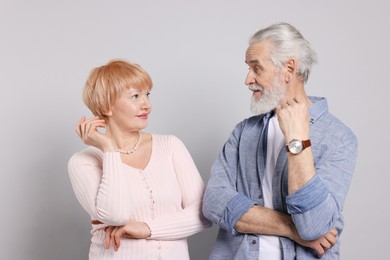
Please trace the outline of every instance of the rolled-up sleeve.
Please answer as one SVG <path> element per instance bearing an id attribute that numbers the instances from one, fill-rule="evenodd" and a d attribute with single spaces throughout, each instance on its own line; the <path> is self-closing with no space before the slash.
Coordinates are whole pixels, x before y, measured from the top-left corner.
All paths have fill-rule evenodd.
<path id="1" fill-rule="evenodd" d="M 329 140 L 326 148 L 320 151 L 321 159 L 315 157 L 316 163 L 316 175 L 303 187 L 294 193 L 287 196 L 286 200 L 288 212 L 290 213 L 300 235 L 305 240 L 314 240 L 326 234 L 331 229 L 337 227 L 335 223 L 340 219 L 345 199 L 351 183 L 357 155 L 357 139 L 353 133 L 344 129 L 337 129 L 345 131 L 339 131 L 345 134 L 342 136 L 334 136 L 330 142 Z"/>
<path id="2" fill-rule="evenodd" d="M 288 213 L 293 214 L 299 214 L 307 211 L 315 207 L 320 204 L 326 199 L 328 191 L 327 190 L 323 183 L 320 179 L 318 175 L 315 175 L 306 185 L 286 198 Z"/>
<path id="3" fill-rule="evenodd" d="M 203 214 L 210 220 L 215 223 L 220 227 L 234 233 L 234 227 L 236 223 L 256 202 L 242 194 L 237 192 L 236 187 L 236 183 L 238 171 L 238 142 L 240 134 L 242 130 L 242 124 L 238 124 L 225 144 L 218 158 L 215 162 L 211 170 L 211 175 L 205 191 L 203 203 Z"/>

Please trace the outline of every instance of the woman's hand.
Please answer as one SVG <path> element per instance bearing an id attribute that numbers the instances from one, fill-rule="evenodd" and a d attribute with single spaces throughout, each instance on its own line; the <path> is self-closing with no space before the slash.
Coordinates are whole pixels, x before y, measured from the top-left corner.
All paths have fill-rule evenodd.
<path id="1" fill-rule="evenodd" d="M 99 119 L 100 118 L 96 116 L 89 119 L 82 117 L 78 123 L 75 130 L 79 136 L 85 144 L 93 146 L 105 152 L 110 151 L 114 151 L 113 143 L 109 137 L 105 134 L 99 132 L 97 128 L 104 128 L 106 125 L 105 120 Z"/>
<path id="2" fill-rule="evenodd" d="M 107 250 L 110 246 L 110 240 L 116 252 L 119 248 L 121 238 L 136 239 L 144 239 L 150 237 L 151 232 L 148 226 L 143 222 L 131 220 L 124 226 L 110 226 L 105 229 L 105 246 Z"/>
<path id="3" fill-rule="evenodd" d="M 331 230 L 326 234 L 322 237 L 312 241 L 308 241 L 302 240 L 298 235 L 294 240 L 295 242 L 303 246 L 311 248 L 315 250 L 318 258 L 322 257 L 326 252 L 328 250 L 334 246 L 336 242 L 337 236 L 337 230 L 334 228 Z"/>

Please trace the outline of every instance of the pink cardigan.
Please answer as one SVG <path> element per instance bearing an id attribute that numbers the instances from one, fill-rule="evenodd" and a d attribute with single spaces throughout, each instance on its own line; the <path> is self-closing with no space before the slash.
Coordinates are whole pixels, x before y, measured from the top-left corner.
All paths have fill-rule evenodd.
<path id="1" fill-rule="evenodd" d="M 119 152 L 102 153 L 98 148 L 90 147 L 73 155 L 70 159 L 68 165 L 69 174 L 73 189 L 78 200 L 93 220 L 97 220 L 105 224 L 92 225 L 92 235 L 89 260 L 104 259 L 178 259 L 182 260 L 189 259 L 187 237 L 204 230 L 212 225 L 201 213 L 201 202 L 204 190 L 204 183 L 188 151 L 182 142 L 176 136 L 156 135 L 152 134 L 152 152 L 150 160 L 145 169 L 137 169 L 122 163 Z M 122 239 L 120 249 L 116 253 L 111 246 L 109 250 L 104 248 L 104 227 L 111 225 L 117 226 L 126 224 L 130 219 L 144 222 L 151 228 L 151 237 L 147 239 Z"/>

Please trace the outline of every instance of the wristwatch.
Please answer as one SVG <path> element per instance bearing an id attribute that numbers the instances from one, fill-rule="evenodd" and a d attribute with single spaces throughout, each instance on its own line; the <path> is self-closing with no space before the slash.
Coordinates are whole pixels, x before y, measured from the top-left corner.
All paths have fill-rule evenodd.
<path id="1" fill-rule="evenodd" d="M 300 153 L 306 148 L 311 146 L 311 142 L 310 139 L 301 141 L 297 139 L 293 139 L 286 145 L 286 149 L 288 153 L 289 152 L 295 155 L 299 154 Z"/>

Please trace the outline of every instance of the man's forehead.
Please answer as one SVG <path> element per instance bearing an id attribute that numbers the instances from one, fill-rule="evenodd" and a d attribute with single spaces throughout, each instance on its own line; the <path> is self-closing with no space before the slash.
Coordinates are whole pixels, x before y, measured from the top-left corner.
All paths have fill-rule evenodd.
<path id="1" fill-rule="evenodd" d="M 259 43 L 251 44 L 248 48 L 246 52 L 246 58 L 245 62 L 249 65 L 254 65 L 262 63 L 262 61 L 266 61 L 264 60 L 268 59 L 268 46 L 269 44 L 265 42 L 261 42 Z"/>

